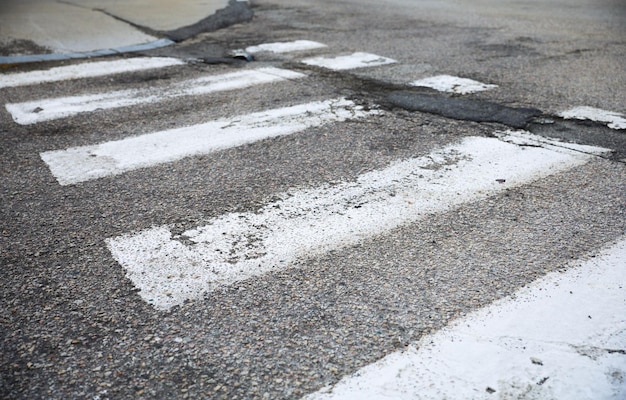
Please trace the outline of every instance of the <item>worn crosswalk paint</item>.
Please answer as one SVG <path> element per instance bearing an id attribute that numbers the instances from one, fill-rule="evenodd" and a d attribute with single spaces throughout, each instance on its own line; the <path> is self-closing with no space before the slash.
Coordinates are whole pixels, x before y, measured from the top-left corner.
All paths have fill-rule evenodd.
<path id="1" fill-rule="evenodd" d="M 299 51 L 310 50 L 327 47 L 325 44 L 313 41 L 307 40 L 295 40 L 297 41 L 286 42 L 282 42 L 266 43 L 254 46 L 250 46 L 245 49 L 247 53 L 248 52 L 253 54 L 255 53 L 264 52 L 283 53 Z"/>
<path id="2" fill-rule="evenodd" d="M 441 212 L 468 201 L 483 198 L 508 188 L 563 171 L 586 162 L 592 157 L 589 153 L 598 153 L 606 150 L 588 146 L 572 145 L 576 150 L 565 149 L 556 143 L 522 132 L 505 132 L 498 138 L 471 137 L 422 157 L 397 162 L 384 169 L 365 173 L 355 181 L 284 193 L 275 201 L 254 212 L 231 213 L 213 219 L 208 224 L 174 236 L 166 225 L 108 239 L 107 243 L 112 255 L 127 272 L 142 298 L 159 309 L 166 309 L 190 299 L 195 299 L 216 288 L 289 266 L 300 257 L 315 255 L 350 245 L 410 222 L 416 221 L 433 212 Z"/>
<path id="3" fill-rule="evenodd" d="M 153 103 L 183 96 L 202 95 L 216 92 L 247 88 L 253 86 L 286 80 L 304 78 L 304 74 L 289 70 L 270 67 L 266 67 L 198 78 L 181 82 L 171 85 L 157 88 L 126 90 L 29 101 L 27 102 L 6 104 L 6 108 L 12 116 L 14 121 L 23 125 L 27 125 L 77 115 L 83 113 L 136 105 Z"/>
<path id="4" fill-rule="evenodd" d="M 589 120 L 599 122 L 606 123 L 609 128 L 616 129 L 626 129 L 626 116 L 620 113 L 587 106 L 579 106 L 559 113 L 558 115 L 566 119 L 570 119 Z"/>
<path id="5" fill-rule="evenodd" d="M 499 301 L 460 320 L 436 334 L 425 337 L 404 351 L 395 352 L 343 379 L 339 383 L 307 396 L 303 400 L 410 399 L 571 399 L 587 400 L 626 398 L 626 355 L 626 250 L 626 240 L 622 240 L 588 261 L 577 262 L 565 273 L 552 273 L 520 290 L 512 297 Z"/>
<path id="6" fill-rule="evenodd" d="M 357 52 L 350 55 L 331 57 L 319 57 L 307 58 L 301 61 L 303 64 L 321 67 L 333 70 L 344 70 L 379 66 L 396 63 L 396 60 L 389 58 L 369 53 Z"/>
<path id="7" fill-rule="evenodd" d="M 491 84 L 486 84 L 475 80 L 447 75 L 439 75 L 411 82 L 410 85 L 420 87 L 427 87 L 444 92 L 462 94 L 467 94 L 492 89 L 497 87 L 497 85 Z"/>
<path id="8" fill-rule="evenodd" d="M 165 57 L 140 57 L 135 58 L 107 61 L 88 62 L 80 64 L 50 68 L 51 69 L 8 74 L 0 74 L 0 88 L 22 86 L 76 79 L 103 76 L 152 69 L 164 68 L 166 67 L 185 64 L 185 62 L 177 58 Z"/>
<path id="9" fill-rule="evenodd" d="M 40 154 L 60 184 L 65 185 L 73 184 L 107 176 L 120 174 L 127 171 L 173 161 L 193 155 L 204 154 L 268 138 L 286 135 L 331 122 L 359 118 L 375 114 L 377 110 L 366 111 L 351 101 L 342 98 L 338 98 L 232 117 L 197 125 L 157 132 L 99 144 L 46 152 Z"/>

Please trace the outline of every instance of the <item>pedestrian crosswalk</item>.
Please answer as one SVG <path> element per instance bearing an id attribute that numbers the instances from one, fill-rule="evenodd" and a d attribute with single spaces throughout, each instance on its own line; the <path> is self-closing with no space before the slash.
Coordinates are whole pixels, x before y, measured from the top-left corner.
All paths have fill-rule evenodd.
<path id="1" fill-rule="evenodd" d="M 308 40 L 297 40 L 290 42 L 283 42 L 265 43 L 247 47 L 244 51 L 254 54 L 262 52 L 281 53 L 285 53 L 318 49 L 327 47 L 325 44 Z"/>
<path id="2" fill-rule="evenodd" d="M 303 63 L 307 65 L 321 67 L 337 71 L 361 68 L 380 66 L 397 63 L 395 62 L 397 61 L 390 58 L 384 57 L 369 53 L 357 52 L 353 54 L 333 57 L 315 57 L 302 60 Z"/>
<path id="3" fill-rule="evenodd" d="M 489 84 L 485 84 L 471 79 L 455 77 L 448 75 L 440 75 L 414 81 L 410 83 L 412 86 L 423 87 L 428 87 L 440 91 L 461 94 L 467 94 L 492 89 L 497 87 L 497 85 Z"/>
<path id="4" fill-rule="evenodd" d="M 299 255 L 345 244 L 412 220 L 428 210 L 446 208 L 512 185 L 517 185 L 569 168 L 587 159 L 589 154 L 597 154 L 611 150 L 553 142 L 522 132 L 506 132 L 493 139 L 474 138 L 422 158 L 406 160 L 382 170 L 361 177 L 353 184 L 301 193 L 277 204 L 267 204 L 266 210 L 289 210 L 290 219 L 283 213 L 225 216 L 216 220 L 214 229 L 225 229 L 233 243 L 213 244 L 218 233 L 210 234 L 207 227 L 183 234 L 204 245 L 185 255 L 187 250 L 162 227 L 129 236 L 107 239 L 116 259 L 126 268 L 145 299 L 160 308 L 168 308 L 187 299 L 200 296 L 218 282 L 224 284 L 257 275 L 281 263 L 285 265 Z M 61 185 L 70 185 L 228 148 L 264 139 L 290 134 L 324 124 L 371 116 L 381 111 L 366 110 L 349 100 L 337 98 L 259 112 L 96 144 L 42 152 L 40 156 Z M 6 108 L 17 123 L 27 125 L 89 112 L 156 102 L 183 96 L 197 96 L 283 81 L 306 78 L 305 73 L 274 67 L 262 67 L 197 78 L 152 89 L 136 89 L 35 100 L 19 103 L 7 103 Z M 95 62 L 4 76 L 0 82 L 5 87 L 90 77 L 186 64 L 174 58 L 156 57 Z M 363 52 L 356 52 L 349 55 L 308 57 L 301 60 L 302 64 L 337 70 L 385 66 L 398 62 L 390 58 Z M 429 87 L 439 91 L 463 94 L 492 89 L 495 85 L 447 75 L 440 75 L 413 81 L 407 85 Z M 214 255 L 216 246 L 235 247 L 241 235 L 255 237 L 254 257 L 233 248 L 228 252 L 230 259 L 246 260 L 239 273 L 218 275 L 215 271 L 226 261 Z M 247 52 L 291 52 L 325 49 L 326 45 L 315 41 L 300 40 L 248 46 Z M 622 129 L 621 115 L 587 107 L 580 107 L 562 113 L 564 118 L 594 118 Z M 146 264 L 142 261 L 151 253 L 167 246 L 179 249 L 181 262 L 173 263 L 166 260 Z M 189 278 L 174 285 L 178 291 L 171 289 L 172 268 L 181 271 L 195 269 L 195 273 L 182 273 Z M 435 165 L 450 165 L 448 174 L 427 174 Z M 531 142 L 537 144 L 537 149 L 518 151 Z M 316 210 L 314 219 L 308 220 L 304 210 Z M 331 226 L 339 226 L 344 229 L 331 234 Z M 506 180 L 506 185 L 496 185 L 496 179 Z M 255 226 L 264 226 L 268 231 L 258 232 Z M 146 271 L 153 271 L 153 278 L 146 277 Z M 224 221 L 237 221 L 233 226 Z"/>
<path id="5" fill-rule="evenodd" d="M 266 67 L 198 78 L 173 84 L 164 88 L 125 90 L 101 93 L 36 100 L 19 103 L 6 103 L 6 108 L 11 114 L 15 122 L 22 125 L 28 125 L 95 111 L 159 102 L 178 97 L 205 95 L 211 93 L 245 88 L 290 79 L 300 79 L 306 75 L 293 71 L 270 67 Z"/>
<path id="6" fill-rule="evenodd" d="M 139 57 L 133 58 L 108 61 L 86 62 L 74 65 L 56 67 L 45 70 L 38 70 L 27 72 L 0 75 L 0 88 L 24 86 L 45 83 L 118 74 L 151 69 L 156 69 L 174 66 L 183 65 L 185 62 L 177 58 L 165 57 Z"/>
<path id="7" fill-rule="evenodd" d="M 593 107 L 583 106 L 579 106 L 559 113 L 560 116 L 566 119 L 575 119 L 597 121 L 597 122 L 606 123 L 609 128 L 620 130 L 626 129 L 626 116 L 620 113 L 603 110 Z"/>
<path id="8" fill-rule="evenodd" d="M 359 176 L 356 181 L 332 186 L 283 194 L 281 200 L 266 205 L 256 212 L 227 214 L 213 220 L 208 224 L 173 237 L 166 225 L 137 233 L 109 239 L 107 243 L 114 257 L 124 267 L 146 301 L 160 309 L 168 309 L 217 288 L 274 270 L 287 268 L 298 259 L 354 244 L 366 238 L 382 234 L 401 225 L 411 223 L 430 213 L 442 212 L 462 203 L 474 200 L 566 170 L 589 160 L 592 154 L 599 154 L 609 150 L 584 146 L 573 150 L 560 147 L 558 143 L 543 142 L 541 146 L 525 149 L 519 144 L 532 146 L 541 143 L 526 133 L 506 132 L 495 138 L 470 137 L 460 143 L 419 158 L 400 161 L 386 168 Z M 179 238 L 193 242 L 193 246 L 185 246 Z"/>
<path id="9" fill-rule="evenodd" d="M 353 102 L 342 98 L 324 101 L 307 103 L 289 107 L 269 110 L 191 126 L 146 134 L 98 144 L 44 152 L 41 156 L 61 185 L 69 185 L 107 176 L 120 174 L 127 171 L 173 161 L 193 155 L 204 154 L 269 138 L 286 135 L 334 121 L 362 118 L 376 113 L 376 110 L 365 111 Z"/>
<path id="10" fill-rule="evenodd" d="M 137 290 L 139 298 L 158 312 L 170 311 L 186 304 L 196 304 L 206 296 L 239 282 L 257 279 L 294 267 L 299 261 L 331 253 L 367 240 L 375 240 L 400 227 L 418 223 L 466 204 L 508 194 L 512 190 L 585 166 L 613 149 L 552 140 L 521 130 L 489 129 L 488 135 L 466 135 L 444 140 L 435 148 L 418 155 L 397 159 L 349 178 L 278 192 L 255 208 L 222 213 L 176 229 L 166 222 L 100 238 L 112 258 Z M 371 103 L 335 94 L 309 101 L 288 101 L 276 106 L 188 125 L 182 124 L 109 140 L 84 139 L 79 146 L 47 148 L 38 154 L 49 172 L 59 185 L 55 189 L 80 193 L 85 182 L 101 180 L 104 187 L 130 171 L 150 172 L 153 167 L 256 143 L 271 147 L 279 137 L 294 137 L 318 128 L 329 129 L 386 116 L 393 112 Z M 167 100 L 185 98 L 192 104 L 200 98 L 218 94 L 233 96 L 245 89 L 278 84 L 293 85 L 318 79 L 320 68 L 338 72 L 369 68 L 382 68 L 403 62 L 386 56 L 359 51 L 336 54 L 327 44 L 306 40 L 264 43 L 247 46 L 244 51 L 252 54 L 293 53 L 294 61 L 287 67 L 274 63 L 250 64 L 233 72 L 211 73 L 158 86 L 98 92 L 81 86 L 78 94 L 4 103 L 5 108 L 16 125 L 32 126 L 85 114 L 152 104 L 167 107 Z M 138 57 L 120 60 L 91 62 L 22 73 L 0 74 L 0 90 L 44 83 L 52 84 L 159 68 L 189 68 L 188 62 L 168 57 Z M 406 88 L 427 88 L 454 95 L 463 95 L 492 90 L 505 85 L 442 74 L 416 77 L 406 82 Z M 607 124 L 611 129 L 626 129 L 623 114 L 586 107 L 574 107 L 553 117 L 592 120 Z M 325 398 L 329 394 L 320 392 L 310 398 Z M 351 382 L 337 388 L 346 391 Z"/>
<path id="11" fill-rule="evenodd" d="M 188 299 L 197 298 L 214 287 L 258 275 L 279 265 L 286 267 L 298 257 L 346 245 L 416 219 L 426 212 L 447 209 L 463 202 L 565 170 L 589 159 L 590 155 L 605 153 L 611 150 L 549 141 L 525 132 L 496 132 L 497 138 L 472 138 L 424 157 L 401 161 L 384 169 L 361 176 L 354 182 L 291 195 L 278 203 L 266 205 L 260 213 L 221 216 L 210 224 L 181 235 L 197 244 L 192 251 L 171 236 L 166 226 L 107 240 L 112 254 L 127 271 L 144 299 L 158 308 L 167 309 Z M 60 185 L 71 185 L 229 148 L 269 138 L 291 134 L 328 123 L 367 117 L 382 112 L 374 109 L 365 110 L 344 97 L 274 109 L 96 144 L 42 152 L 40 156 Z M 18 124 L 28 125 L 94 111 L 158 102 L 177 97 L 204 95 L 282 81 L 306 78 L 306 74 L 278 67 L 262 67 L 197 78 L 151 89 L 136 89 L 35 100 L 19 103 L 7 103 L 6 108 Z M 87 63 L 5 76 L 0 81 L 6 87 L 90 77 L 186 64 L 174 58 L 157 57 Z M 356 52 L 349 55 L 308 57 L 301 60 L 303 64 L 337 71 L 389 65 L 398 62 L 390 58 L 363 52 Z M 492 89 L 497 85 L 446 75 L 440 75 L 407 82 L 411 86 L 429 87 L 438 91 L 465 94 Z M 300 40 L 248 46 L 245 51 L 278 53 L 325 49 L 326 45 L 315 41 Z M 621 115 L 583 106 L 563 113 L 564 118 L 594 118 L 621 128 Z M 240 237 L 256 238 L 243 249 Z M 431 173 L 442 165 L 447 165 L 445 173 Z M 149 256 L 166 250 L 164 258 Z"/>
<path id="12" fill-rule="evenodd" d="M 402 352 L 396 352 L 333 385 L 305 397 L 306 400 L 341 400 L 405 398 L 418 399 L 466 398 L 489 398 L 497 394 L 500 398 L 583 399 L 616 399 L 624 393 L 615 382 L 615 375 L 621 376 L 623 369 L 623 354 L 613 348 L 622 346 L 626 320 L 611 310 L 623 309 L 623 288 L 626 283 L 626 241 L 622 241 L 605 250 L 593 261 L 575 263 L 567 273 L 553 273 L 516 293 L 516 298 L 500 301 L 461 320 L 437 334 L 427 336 L 417 344 Z"/>

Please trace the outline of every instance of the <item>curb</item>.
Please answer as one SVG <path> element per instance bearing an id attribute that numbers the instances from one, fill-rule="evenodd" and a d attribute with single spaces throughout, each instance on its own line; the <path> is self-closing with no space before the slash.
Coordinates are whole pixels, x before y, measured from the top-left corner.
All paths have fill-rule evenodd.
<path id="1" fill-rule="evenodd" d="M 6 56 L 0 57 L 0 66 L 5 66 L 17 64 L 52 61 L 56 61 L 74 59 L 79 59 L 104 56 L 156 49 L 176 43 L 169 39 L 160 39 L 148 43 L 126 46 L 110 49 L 105 49 L 86 52 L 64 53 L 43 54 L 16 56 Z"/>
<path id="2" fill-rule="evenodd" d="M 234 24 L 249 21 L 253 16 L 253 12 L 248 5 L 248 0 L 230 0 L 228 6 L 192 25 L 165 32 L 157 31 L 144 27 L 131 24 L 140 30 L 159 36 L 165 37 L 151 42 L 108 49 L 95 50 L 84 52 L 40 54 L 9 56 L 0 56 L 0 67 L 5 67 L 20 64 L 53 61 L 58 61 L 106 56 L 150 50 L 165 47 L 187 39 L 203 32 L 210 32 L 225 28 Z"/>

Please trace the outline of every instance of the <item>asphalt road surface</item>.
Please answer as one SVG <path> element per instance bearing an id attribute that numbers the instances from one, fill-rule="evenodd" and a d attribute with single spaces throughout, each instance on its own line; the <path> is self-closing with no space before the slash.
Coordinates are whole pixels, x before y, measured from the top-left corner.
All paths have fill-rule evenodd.
<path id="1" fill-rule="evenodd" d="M 20 65 L 0 70 L 1 267 L 0 292 L 0 398 L 159 398 L 294 399 L 310 395 L 386 356 L 414 349 L 441 329 L 551 274 L 573 270 L 623 241 L 626 230 L 626 14 L 622 1 L 356 1 L 300 1 L 263 0 L 251 2 L 254 19 L 153 51 L 95 59 Z M 605 328 L 607 347 L 595 346 L 593 356 L 570 343 L 580 359 L 613 363 L 594 391 L 568 393 L 569 398 L 618 398 L 626 392 L 626 338 L 623 317 Z M 473 398 L 556 398 L 564 368 L 518 387 L 505 380 L 468 382 Z M 610 316 L 626 315 L 623 299 L 607 309 Z M 549 365 L 547 354 L 525 358 L 531 366 Z M 557 324 L 569 311 L 549 313 L 544 325 Z M 611 282 L 624 282 L 623 257 L 610 268 L 621 272 Z M 418 390 L 422 395 L 395 394 L 396 398 L 444 398 Z"/>

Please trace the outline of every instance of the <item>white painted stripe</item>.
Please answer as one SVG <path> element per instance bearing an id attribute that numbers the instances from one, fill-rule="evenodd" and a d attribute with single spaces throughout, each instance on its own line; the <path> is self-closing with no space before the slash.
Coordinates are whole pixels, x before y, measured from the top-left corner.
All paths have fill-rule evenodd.
<path id="1" fill-rule="evenodd" d="M 101 76 L 153 69 L 185 64 L 184 62 L 176 58 L 162 57 L 144 57 L 140 58 L 136 58 L 108 61 L 91 62 L 73 65 L 52 68 L 47 70 L 41 70 L 19 73 L 0 75 L 0 88 L 9 87 L 14 87 L 67 80 Z"/>
<path id="2" fill-rule="evenodd" d="M 471 79 L 463 78 L 447 75 L 440 75 L 411 82 L 409 85 L 421 87 L 428 87 L 443 92 L 462 94 L 466 94 L 483 91 L 495 88 L 498 86 L 496 85 L 482 83 Z"/>
<path id="3" fill-rule="evenodd" d="M 502 140 L 512 144 L 516 144 L 522 146 L 543 146 L 549 148 L 554 148 L 556 147 L 597 156 L 611 152 L 613 150 L 594 146 L 563 142 L 558 139 L 550 139 L 524 131 L 507 131 L 506 134 L 500 134 L 496 135 Z"/>
<path id="4" fill-rule="evenodd" d="M 317 66 L 333 70 L 343 70 L 359 68 L 379 66 L 389 64 L 396 63 L 396 60 L 368 53 L 358 52 L 351 55 L 333 57 L 335 58 L 319 57 L 309 58 L 302 60 L 302 63 L 309 65 Z"/>
<path id="5" fill-rule="evenodd" d="M 312 127 L 335 121 L 345 121 L 346 119 L 359 118 L 378 113 L 376 110 L 366 111 L 352 102 L 344 99 L 333 99 L 266 111 L 214 121 L 198 125 L 168 130 L 95 145 L 85 146 L 41 153 L 41 157 L 48 165 L 51 171 L 61 185 L 67 185 L 112 175 L 116 175 L 128 171 L 177 160 L 193 155 L 204 154 L 272 137 L 287 135 Z"/>
<path id="6" fill-rule="evenodd" d="M 598 122 L 606 123 L 609 128 L 616 129 L 626 129 L 626 118 L 623 114 L 586 106 L 579 106 L 560 113 L 558 115 L 566 119 L 571 119 L 590 120 Z"/>
<path id="7" fill-rule="evenodd" d="M 6 108 L 18 124 L 27 125 L 94 111 L 152 103 L 183 96 L 202 95 L 214 92 L 246 88 L 252 86 L 285 80 L 306 77 L 303 74 L 288 70 L 269 67 L 252 70 L 241 71 L 199 78 L 159 88 L 126 90 L 95 94 L 36 100 L 27 102 L 6 104 Z"/>
<path id="8" fill-rule="evenodd" d="M 315 189 L 295 191 L 283 194 L 281 200 L 270 203 L 256 212 L 226 214 L 212 220 L 208 225 L 173 236 L 166 225 L 106 240 L 112 255 L 127 270 L 128 276 L 139 289 L 141 297 L 158 309 L 166 309 L 190 299 L 194 299 L 218 287 L 287 267 L 300 257 L 319 254 L 356 243 L 361 240 L 422 218 L 430 213 L 444 211 L 465 202 L 483 198 L 499 191 L 559 172 L 586 162 L 592 156 L 547 144 L 537 147 L 521 146 L 505 142 L 510 140 L 535 142 L 530 135 L 504 133 L 502 139 L 471 137 L 427 156 L 398 162 L 385 169 L 364 174 L 355 181 Z M 496 179 L 507 179 L 503 185 Z"/>
<path id="9" fill-rule="evenodd" d="M 326 45 L 318 42 L 306 40 L 298 40 L 290 42 L 280 42 L 260 44 L 261 45 L 247 47 L 245 52 L 252 53 L 267 52 L 282 53 L 309 50 L 327 47 Z"/>
<path id="10" fill-rule="evenodd" d="M 552 273 L 517 292 L 513 297 L 499 301 L 458 321 L 448 328 L 426 337 L 403 352 L 395 352 L 343 379 L 338 384 L 305 397 L 306 400 L 407 399 L 538 399 L 618 400 L 626 398 L 626 265 L 626 239 L 596 257 L 579 263 L 564 273 Z"/>

